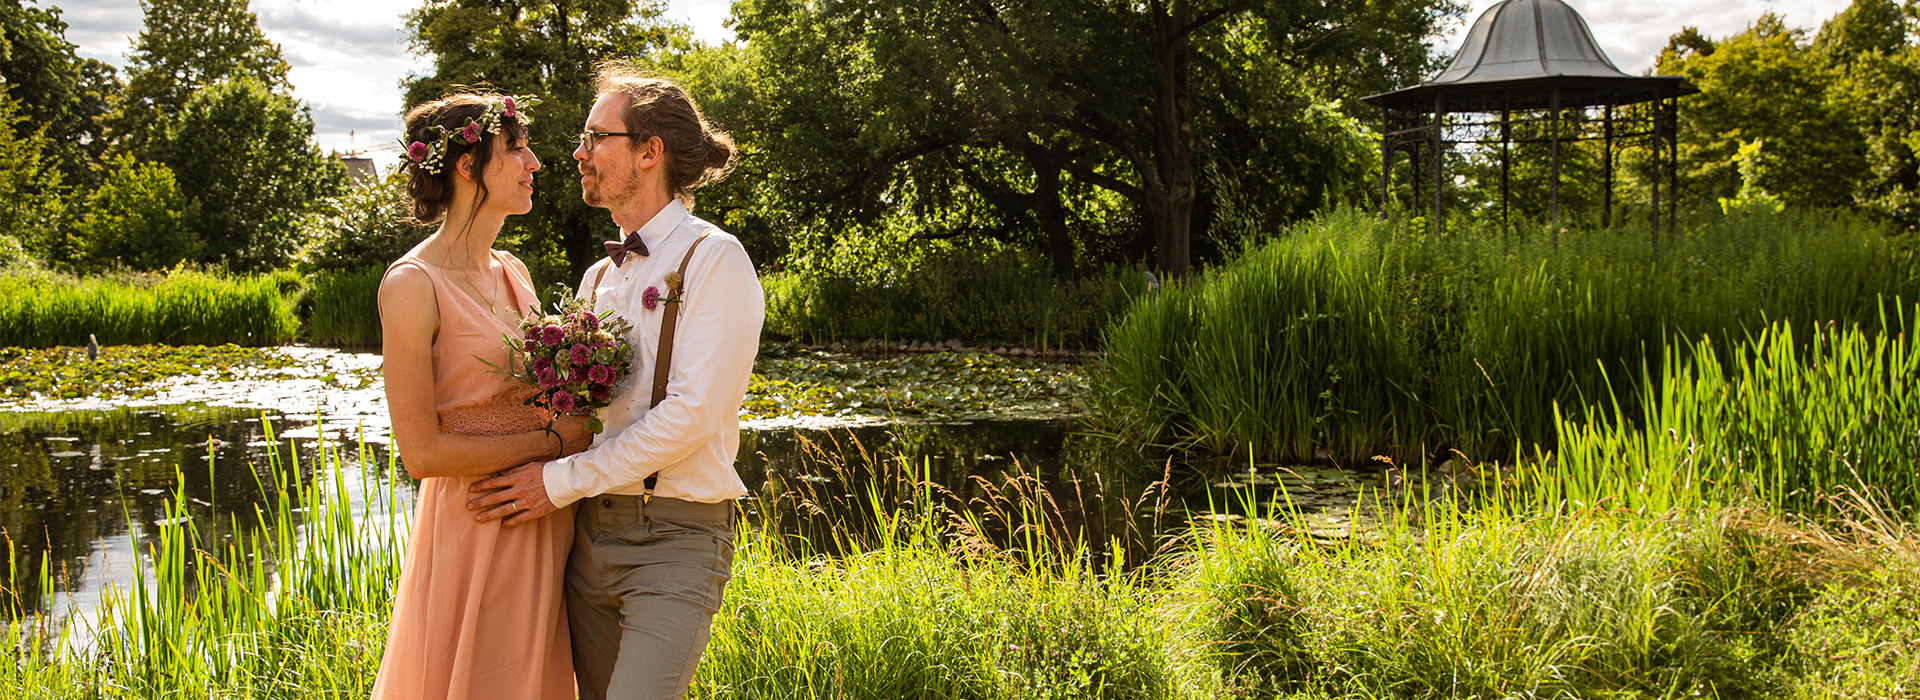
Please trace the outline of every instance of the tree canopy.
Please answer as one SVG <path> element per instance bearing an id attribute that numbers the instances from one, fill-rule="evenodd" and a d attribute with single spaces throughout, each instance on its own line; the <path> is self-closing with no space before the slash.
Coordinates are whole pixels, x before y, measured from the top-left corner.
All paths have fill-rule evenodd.
<path id="1" fill-rule="evenodd" d="M 488 86 L 510 94 L 532 93 L 544 100 L 533 113 L 532 148 L 544 166 L 537 177 L 534 209 L 527 215 L 510 218 L 502 242 L 516 246 L 540 280 L 570 282 L 600 255 L 599 241 L 616 236 L 607 214 L 584 205 L 570 152 L 593 100 L 592 71 L 598 61 L 640 57 L 667 47 L 686 47 L 686 29 L 661 22 L 661 6 L 629 0 L 430 0 L 408 15 L 407 25 L 414 50 L 433 59 L 433 72 L 405 80 L 406 109 L 468 86 Z"/>

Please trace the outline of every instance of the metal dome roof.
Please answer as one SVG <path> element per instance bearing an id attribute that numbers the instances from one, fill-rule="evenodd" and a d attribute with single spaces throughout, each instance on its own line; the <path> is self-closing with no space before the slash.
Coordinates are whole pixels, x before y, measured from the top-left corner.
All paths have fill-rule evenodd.
<path id="1" fill-rule="evenodd" d="M 1678 76 L 1632 76 L 1621 71 L 1603 54 L 1583 18 L 1562 0 L 1507 0 L 1488 9 L 1474 23 L 1460 49 L 1445 70 L 1431 80 L 1416 87 L 1361 98 L 1368 103 L 1393 109 L 1432 112 L 1437 101 L 1442 111 L 1451 112 L 1548 108 L 1553 88 L 1560 88 L 1560 106 L 1565 107 L 1643 102 L 1667 96 L 1697 93 L 1697 89 Z"/>

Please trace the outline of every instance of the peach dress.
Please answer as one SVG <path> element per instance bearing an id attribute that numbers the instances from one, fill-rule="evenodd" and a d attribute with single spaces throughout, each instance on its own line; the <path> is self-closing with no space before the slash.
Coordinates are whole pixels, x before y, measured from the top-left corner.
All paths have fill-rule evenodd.
<path id="1" fill-rule="evenodd" d="M 480 524 L 466 508 L 469 486 L 485 477 L 428 477 L 419 484 L 410 544 L 402 566 L 384 658 L 371 695 L 377 700 L 432 699 L 572 700 L 575 696 L 568 629 L 562 599 L 562 577 L 572 538 L 574 509 L 570 506 L 533 522 L 503 529 L 499 521 Z M 432 350 L 435 400 L 442 432 L 469 435 L 509 434 L 540 429 L 546 423 L 543 412 L 520 403 L 525 390 L 480 362 L 475 355 L 504 367 L 507 361 L 502 335 L 518 332 L 448 280 L 435 267 L 409 255 L 389 266 L 413 265 L 425 271 L 433 283 L 440 316 Z M 524 310 L 537 302 L 531 283 L 513 264 L 506 264 L 511 308 Z"/>

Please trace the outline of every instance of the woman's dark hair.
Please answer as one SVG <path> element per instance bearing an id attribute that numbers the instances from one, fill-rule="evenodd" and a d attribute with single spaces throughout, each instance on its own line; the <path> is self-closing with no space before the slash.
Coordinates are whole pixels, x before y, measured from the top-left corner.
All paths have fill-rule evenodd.
<path id="1" fill-rule="evenodd" d="M 731 168 L 737 148 L 729 135 L 712 127 L 683 88 L 669 80 L 650 76 L 645 72 L 622 63 L 608 62 L 600 65 L 596 77 L 596 92 L 600 94 L 622 94 L 629 99 L 622 118 L 626 131 L 643 136 L 627 139 L 631 149 L 641 149 L 649 137 L 661 137 L 667 159 L 667 182 L 670 195 L 689 202 L 691 190 L 724 178 Z"/>
<path id="2" fill-rule="evenodd" d="M 507 136 L 511 142 L 524 142 L 527 137 L 527 125 L 520 118 L 502 113 L 499 117 L 499 128 L 471 145 L 458 136 L 444 139 L 444 151 L 437 160 L 437 172 L 428 172 L 427 165 L 409 158 L 402 159 L 408 170 L 408 190 L 412 203 L 412 223 L 423 225 L 439 222 L 446 214 L 454 193 L 453 183 L 458 162 L 462 156 L 470 155 L 474 181 L 478 188 L 475 208 L 489 195 L 486 184 L 479 174 L 485 172 L 491 160 L 494 137 Z M 404 120 L 406 144 L 422 143 L 430 148 L 443 142 L 436 125 L 456 134 L 472 120 L 478 120 L 505 96 L 489 92 L 462 91 L 417 106 L 408 112 Z"/>

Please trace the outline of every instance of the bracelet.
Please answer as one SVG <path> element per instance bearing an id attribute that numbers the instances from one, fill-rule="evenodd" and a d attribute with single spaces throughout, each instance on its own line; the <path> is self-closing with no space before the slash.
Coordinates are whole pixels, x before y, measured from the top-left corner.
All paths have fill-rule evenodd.
<path id="1" fill-rule="evenodd" d="M 558 446 L 555 459 L 558 459 L 564 455 L 564 439 L 560 436 L 558 432 L 553 430 L 550 426 L 545 426 L 542 430 L 554 437 Z"/>

